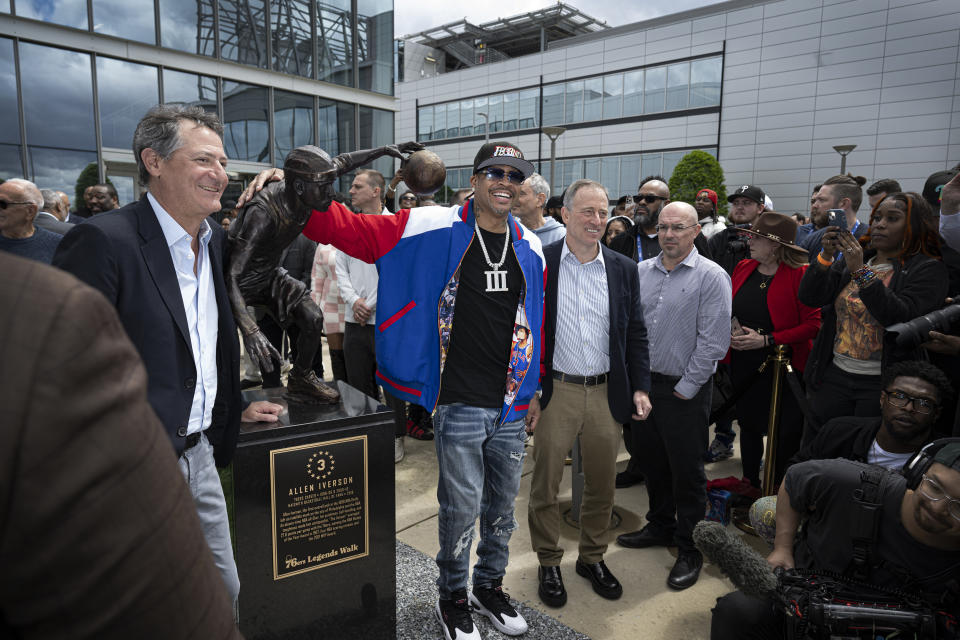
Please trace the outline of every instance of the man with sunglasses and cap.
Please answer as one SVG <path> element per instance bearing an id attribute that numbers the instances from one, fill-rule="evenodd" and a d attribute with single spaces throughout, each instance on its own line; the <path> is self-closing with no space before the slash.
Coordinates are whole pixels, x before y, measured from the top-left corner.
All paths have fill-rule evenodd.
<path id="1" fill-rule="evenodd" d="M 505 141 L 485 143 L 476 155 L 471 180 L 474 195 L 462 206 L 403 209 L 394 216 L 361 216 L 333 201 L 324 212 L 315 211 L 304 232 L 310 239 L 332 245 L 351 256 L 377 264 L 380 271 L 375 325 L 379 381 L 395 396 L 434 411 L 435 445 L 438 458 L 439 600 L 434 610 L 446 640 L 480 640 L 470 609 L 488 617 L 496 629 L 508 635 L 522 635 L 528 626 L 501 588 L 508 559 L 508 542 L 516 526 L 514 503 L 519 487 L 527 436 L 535 428 L 540 414 L 538 395 L 545 270 L 540 240 L 510 216 L 521 186 L 535 169 L 516 145 Z M 472 593 L 467 593 L 470 552 L 478 516 L 481 522 Z M 248 195 L 277 171 L 266 171 L 248 189 Z M 511 358 L 525 339 L 524 357 Z"/>

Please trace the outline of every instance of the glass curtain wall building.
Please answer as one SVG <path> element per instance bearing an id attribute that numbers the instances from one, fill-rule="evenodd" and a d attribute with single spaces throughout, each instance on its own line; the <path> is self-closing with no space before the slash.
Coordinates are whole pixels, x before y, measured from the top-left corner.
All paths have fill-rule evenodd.
<path id="1" fill-rule="evenodd" d="M 43 188 L 61 189 L 73 197 L 78 176 L 92 164 L 99 179 L 108 178 L 118 189 L 122 205 L 140 196 L 131 144 L 136 122 L 157 102 L 192 104 L 218 114 L 224 124 L 224 144 L 232 177 L 238 183 L 262 168 L 282 165 L 285 155 L 297 145 L 316 144 L 332 155 L 357 148 L 357 143 L 371 145 L 394 141 L 393 56 L 393 1 L 385 0 L 0 0 L 0 78 L 5 90 L 0 97 L 0 179 L 25 176 Z M 381 159 L 373 167 L 392 175 L 393 160 Z M 349 176 L 343 178 L 341 190 L 348 189 Z"/>

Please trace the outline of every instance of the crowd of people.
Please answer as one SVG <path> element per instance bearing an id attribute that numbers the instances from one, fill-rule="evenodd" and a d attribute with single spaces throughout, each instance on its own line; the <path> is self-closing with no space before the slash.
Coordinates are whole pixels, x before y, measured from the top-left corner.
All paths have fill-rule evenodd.
<path id="1" fill-rule="evenodd" d="M 866 189 L 870 212 L 862 211 L 866 179 L 844 175 L 828 176 L 813 189 L 809 215 L 777 212 L 761 185 L 738 185 L 723 217 L 718 185 L 702 185 L 692 202 L 673 201 L 667 178 L 643 177 L 635 194 L 618 197 L 595 180 L 576 180 L 559 197 L 515 143 L 487 141 L 476 153 L 469 188 L 452 194 L 448 206 L 402 189 L 402 169 L 388 182 L 380 172 L 356 168 L 382 154 L 400 158 L 421 146 L 413 143 L 336 156 L 306 146 L 293 152 L 284 167 L 257 175 L 236 203 L 240 217 L 218 215 L 227 181 L 221 123 L 203 110 L 160 104 L 143 117 L 132 140 L 144 197 L 121 208 L 111 184 L 92 185 L 84 194 L 85 219 L 71 213 L 67 196 L 16 178 L 0 184 L 0 264 L 20 280 L 0 288 L 6 316 L 20 313 L 28 281 L 44 301 L 86 289 L 64 271 L 105 295 L 73 310 L 94 324 L 78 363 L 101 347 L 126 365 L 124 405 L 87 406 L 75 419 L 88 428 L 101 410 L 113 426 L 121 409 L 149 417 L 138 429 L 169 440 L 176 455 L 156 467 L 154 483 L 179 471 L 196 506 L 159 527 L 174 547 L 203 536 L 212 553 L 193 571 L 207 582 L 215 566 L 223 579 L 190 624 L 222 638 L 241 587 L 231 546 L 226 506 L 216 470 L 232 458 L 240 421 L 276 421 L 283 407 L 267 402 L 241 402 L 241 339 L 265 386 L 280 385 L 283 360 L 290 358 L 290 389 L 337 401 L 338 393 L 324 382 L 323 359 L 307 328 L 323 326 L 333 377 L 384 401 L 394 413 L 395 463 L 404 460 L 404 437 L 434 441 L 438 465 L 439 593 L 434 612 L 446 640 L 478 640 L 473 614 L 484 615 L 504 635 L 522 635 L 529 627 L 503 588 L 524 458 L 532 442 L 533 472 L 527 521 L 538 566 L 538 598 L 550 608 L 566 604 L 558 492 L 565 459 L 579 438 L 585 482 L 575 570 L 601 598 L 619 599 L 624 588 L 604 561 L 616 488 L 645 481 L 649 502 L 645 526 L 615 538 L 625 548 L 677 547 L 665 584 L 676 592 L 696 584 L 704 562 L 693 532 L 707 510 L 707 464 L 731 457 L 738 432 L 744 484 L 761 489 L 761 465 L 769 464 L 778 496 L 760 506 L 776 513 L 770 566 L 844 571 L 853 559 L 880 586 L 916 587 L 944 616 L 957 615 L 960 599 L 960 438 L 960 420 L 952 380 L 960 379 L 960 338 L 953 299 L 960 286 L 960 168 L 932 175 L 921 193 L 902 191 L 896 179 L 881 178 Z M 144 587 L 105 620 L 75 612 L 91 603 L 79 594 L 0 623 L 18 629 L 55 617 L 68 635 L 72 619 L 135 635 L 139 624 L 175 624 L 155 615 L 136 620 L 136 612 L 163 584 Z M 714 638 L 781 637 L 788 618 L 769 601 L 737 592 L 718 601 L 711 633 Z M 863 463 L 905 473 L 881 480 L 871 551 L 864 562 L 843 507 L 858 489 Z M 774 379 L 771 357 L 786 347 L 795 384 L 783 387 L 774 458 L 763 461 Z M 102 514 L 110 528 L 141 527 L 137 512 Z M 261 203 L 295 192 L 288 218 L 277 218 Z M 243 266 L 270 259 L 269 281 L 243 279 Z M 886 329 L 928 315 L 913 341 Z M 26 350 L 12 369 L 29 370 L 47 352 Z M 5 465 L 0 486 L 14 486 L 27 469 Z M 24 410 L 12 422 L 25 433 L 39 428 Z M 731 411 L 713 413 L 718 395 L 735 398 Z M 479 520 L 478 562 L 470 572 L 469 557 Z M 625 470 L 615 470 L 621 442 L 631 455 Z M 353 177 L 348 194 L 334 192 L 340 175 Z M 9 529 L 0 526 L 0 550 L 7 552 Z M 179 579 L 190 573 L 179 563 L 168 563 Z M 31 444 L 3 432 L 14 448 Z M 223 260 L 227 245 L 235 254 L 231 268 Z M 124 549 L 148 544 L 134 535 Z M 292 180 L 293 190 L 270 183 Z M 30 575 L 19 565 L 9 576 Z"/>

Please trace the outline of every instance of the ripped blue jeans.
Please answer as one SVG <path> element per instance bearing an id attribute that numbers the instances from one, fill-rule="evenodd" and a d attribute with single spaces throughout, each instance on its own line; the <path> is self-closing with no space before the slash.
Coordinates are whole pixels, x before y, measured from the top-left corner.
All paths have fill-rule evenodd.
<path id="1" fill-rule="evenodd" d="M 499 410 L 456 404 L 438 406 L 434 419 L 435 441 L 439 470 L 438 490 L 440 550 L 437 557 L 439 572 L 438 586 L 440 599 L 450 599 L 453 592 L 466 589 L 471 547 L 477 518 L 480 517 L 480 539 L 477 550 L 478 561 L 474 568 L 473 587 L 488 587 L 503 577 L 507 565 L 509 539 L 518 525 L 514 515 L 514 503 L 520 484 L 526 438 L 524 421 L 520 420 L 496 426 Z"/>

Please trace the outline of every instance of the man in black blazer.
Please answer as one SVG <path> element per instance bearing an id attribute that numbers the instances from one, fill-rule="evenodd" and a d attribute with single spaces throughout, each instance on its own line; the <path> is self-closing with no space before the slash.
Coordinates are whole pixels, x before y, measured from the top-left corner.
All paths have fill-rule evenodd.
<path id="1" fill-rule="evenodd" d="M 559 567 L 564 550 L 559 545 L 560 516 L 557 496 L 566 454 L 580 435 L 585 483 L 580 521 L 581 529 L 576 573 L 590 580 L 596 593 L 611 600 L 622 596 L 622 587 L 603 562 L 615 487 L 615 467 L 620 438 L 620 425 L 632 419 L 643 420 L 651 411 L 649 357 L 635 262 L 606 248 L 600 241 L 605 231 L 608 197 L 604 186 L 589 180 L 577 180 L 567 189 L 561 214 L 567 226 L 567 237 L 544 248 L 546 275 L 541 413 L 534 450 L 534 469 L 528 515 L 532 544 L 539 561 L 539 596 L 544 603 L 559 608 L 567 599 Z"/>
<path id="2" fill-rule="evenodd" d="M 146 365 L 148 376 L 148 398 L 172 442 L 193 495 L 207 541 L 235 603 L 240 583 L 232 553 L 226 507 L 215 466 L 228 464 L 236 444 L 241 416 L 237 330 L 226 293 L 223 272 L 224 232 L 220 226 L 207 224 L 206 216 L 220 209 L 220 199 L 227 182 L 220 120 L 198 108 L 161 105 L 150 110 L 137 126 L 133 142 L 141 183 L 148 186 L 148 193 L 135 203 L 75 226 L 62 240 L 53 263 L 101 291 L 116 308 L 125 329 Z M 252 403 L 243 413 L 243 420 L 275 420 L 282 407 L 268 403 Z"/>

